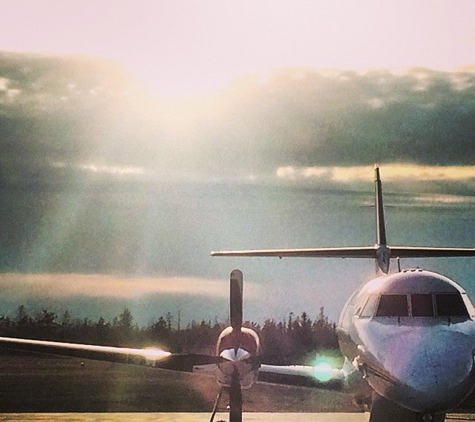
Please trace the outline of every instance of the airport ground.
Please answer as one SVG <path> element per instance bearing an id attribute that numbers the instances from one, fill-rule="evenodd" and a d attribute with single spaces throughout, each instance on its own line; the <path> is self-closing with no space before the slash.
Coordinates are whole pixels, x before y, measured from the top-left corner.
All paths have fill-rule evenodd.
<path id="1" fill-rule="evenodd" d="M 44 422 L 48 421 L 55 422 L 209 422 L 210 415 L 206 413 L 123 413 L 102 414 L 100 413 L 84 414 L 76 414 L 63 413 L 59 414 L 0 414 L 0 421 Z M 313 414 L 303 413 L 298 414 L 282 413 L 247 413 L 243 415 L 243 422 L 314 422 L 367 422 L 368 418 L 364 414 L 346 413 L 321 413 Z M 217 422 L 222 421 L 228 421 L 228 414 L 217 414 L 214 420 Z"/>
<path id="2" fill-rule="evenodd" d="M 133 422 L 161 421 L 166 422 L 208 421 L 219 388 L 213 377 L 146 367 L 105 362 L 83 361 L 79 359 L 29 354 L 4 354 L 0 355 L 0 421 Z M 342 392 L 311 388 L 287 386 L 264 383 L 259 383 L 250 390 L 246 390 L 243 395 L 245 415 L 243 421 L 262 422 L 286 421 L 291 422 L 313 421 L 324 422 L 361 422 L 369 420 L 366 414 L 356 412 L 351 396 Z M 475 414 L 452 414 L 447 420 L 475 420 Z M 229 420 L 226 413 L 217 413 L 215 422 Z"/>
<path id="3" fill-rule="evenodd" d="M 25 413 L 0 414 L 0 421 L 27 422 L 208 422 L 210 418 L 209 413 L 58 413 L 54 414 L 50 413 L 35 414 Z M 367 422 L 369 418 L 367 414 L 355 413 L 245 413 L 243 416 L 243 422 Z M 475 414 L 454 414 L 447 417 L 446 422 L 457 421 L 475 421 Z M 215 418 L 216 422 L 228 421 L 228 414 L 217 414 Z"/>
<path id="4" fill-rule="evenodd" d="M 24 353 L 20 355 L 3 353 L 0 357 L 0 413 L 43 412 L 155 412 L 211 412 L 220 387 L 212 376 L 165 370 L 143 366 L 127 365 L 116 363 L 92 361 L 82 361 L 78 359 Z M 337 391 L 262 383 L 258 383 L 252 389 L 243 391 L 243 408 L 245 412 L 355 412 L 351 396 Z M 223 410 L 227 403 L 226 396 L 221 402 Z"/>

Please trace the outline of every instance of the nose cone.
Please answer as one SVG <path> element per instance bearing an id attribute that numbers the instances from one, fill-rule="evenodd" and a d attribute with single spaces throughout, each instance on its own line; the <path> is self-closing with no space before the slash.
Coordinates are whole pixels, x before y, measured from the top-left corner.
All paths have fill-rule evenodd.
<path id="1" fill-rule="evenodd" d="M 395 400 L 415 411 L 444 410 L 457 406 L 470 392 L 474 384 L 474 363 L 472 351 L 474 346 L 472 337 L 460 332 L 450 331 L 446 327 L 435 326 L 431 327 L 415 327 L 401 335 L 394 335 L 391 339 L 387 339 L 385 350 L 380 356 L 380 362 L 396 382 L 388 388 L 387 394 L 393 395 Z"/>

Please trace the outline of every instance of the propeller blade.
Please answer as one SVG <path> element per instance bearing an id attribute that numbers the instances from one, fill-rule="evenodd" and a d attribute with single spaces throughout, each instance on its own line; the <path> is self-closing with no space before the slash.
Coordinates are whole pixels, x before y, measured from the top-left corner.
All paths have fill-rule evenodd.
<path id="1" fill-rule="evenodd" d="M 232 375 L 231 384 L 229 391 L 229 422 L 242 422 L 242 397 L 241 384 L 238 371 L 237 372 L 236 368 Z"/>
<path id="2" fill-rule="evenodd" d="M 242 325 L 243 311 L 243 275 L 241 271 L 236 269 L 231 272 L 230 277 L 230 311 L 231 325 L 233 329 L 240 331 Z"/>

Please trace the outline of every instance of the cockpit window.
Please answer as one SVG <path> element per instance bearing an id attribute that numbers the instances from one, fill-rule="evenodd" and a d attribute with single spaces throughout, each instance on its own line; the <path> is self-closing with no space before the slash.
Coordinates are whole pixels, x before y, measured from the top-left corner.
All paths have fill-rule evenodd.
<path id="1" fill-rule="evenodd" d="M 415 317 L 434 317 L 434 310 L 432 298 L 432 294 L 411 294 L 412 316 Z"/>
<path id="2" fill-rule="evenodd" d="M 359 313 L 359 317 L 370 317 L 374 315 L 378 317 L 406 317 L 410 316 L 415 317 L 470 317 L 467 309 L 460 293 L 422 293 L 418 294 L 382 294 L 379 298 L 379 305 L 377 295 L 371 295 L 362 309 Z"/>
<path id="3" fill-rule="evenodd" d="M 465 317 L 469 316 L 461 295 L 457 293 L 453 294 L 444 294 L 436 294 L 437 316 Z"/>
<path id="4" fill-rule="evenodd" d="M 360 317 L 372 317 L 375 313 L 376 307 L 378 303 L 379 296 L 377 295 L 370 295 L 360 314 Z"/>
<path id="5" fill-rule="evenodd" d="M 384 316 L 403 317 L 407 317 L 409 314 L 408 310 L 407 295 L 390 294 L 392 295 L 381 295 L 377 312 L 375 316 Z"/>

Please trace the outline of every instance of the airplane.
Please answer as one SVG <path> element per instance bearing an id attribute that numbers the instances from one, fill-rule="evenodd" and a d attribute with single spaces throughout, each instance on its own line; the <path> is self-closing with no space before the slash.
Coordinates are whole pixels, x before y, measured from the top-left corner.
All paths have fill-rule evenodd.
<path id="1" fill-rule="evenodd" d="M 371 281 L 352 295 L 343 309 L 338 326 L 340 347 L 346 361 L 341 368 L 329 368 L 328 364 L 312 366 L 278 366 L 261 364 L 259 338 L 254 330 L 242 326 L 243 277 L 241 271 L 235 269 L 230 275 L 230 308 L 231 326 L 223 330 L 218 338 L 215 357 L 201 356 L 197 368 L 211 364 L 221 388 L 216 400 L 210 422 L 214 419 L 223 390 L 229 394 L 229 422 L 242 422 L 242 400 L 241 389 L 250 388 L 258 379 L 259 373 L 275 373 L 293 376 L 305 376 L 323 380 L 337 379 L 350 388 L 368 386 L 373 393 L 370 417 L 371 422 L 414 421 L 444 421 L 446 411 L 455 407 L 471 392 L 475 384 L 474 352 L 475 348 L 475 310 L 463 289 L 450 279 L 430 271 L 412 270 L 389 274 L 389 259 L 396 250 L 399 256 L 421 257 L 426 256 L 475 256 L 475 249 L 457 248 L 390 247 L 386 243 L 381 184 L 378 167 L 375 171 L 376 197 L 377 243 L 369 247 L 212 252 L 212 256 L 295 256 L 375 258 L 379 267 L 386 275 Z M 0 337 L 0 348 L 79 357 L 91 359 L 165 367 L 166 362 L 181 357 L 161 349 L 138 349 Z"/>
<path id="2" fill-rule="evenodd" d="M 375 188 L 376 242 L 373 246 L 337 248 L 287 249 L 224 251 L 211 252 L 211 256 L 256 257 L 316 257 L 373 258 L 383 274 L 367 283 L 352 294 L 344 306 L 339 319 L 337 329 L 340 348 L 345 360 L 343 367 L 335 369 L 334 374 L 344 379 L 344 384 L 351 388 L 369 387 L 371 394 L 370 422 L 400 422 L 425 421 L 443 422 L 447 411 L 459 406 L 475 387 L 475 309 L 463 288 L 454 281 L 436 272 L 418 269 L 400 270 L 394 273 L 389 273 L 391 257 L 403 258 L 430 257 L 475 257 L 475 248 L 456 248 L 391 246 L 387 244 L 381 180 L 379 166 L 375 165 L 374 172 Z M 308 372 L 310 368 L 295 368 L 295 372 Z M 293 368 L 284 368 L 285 373 L 291 373 Z"/>

